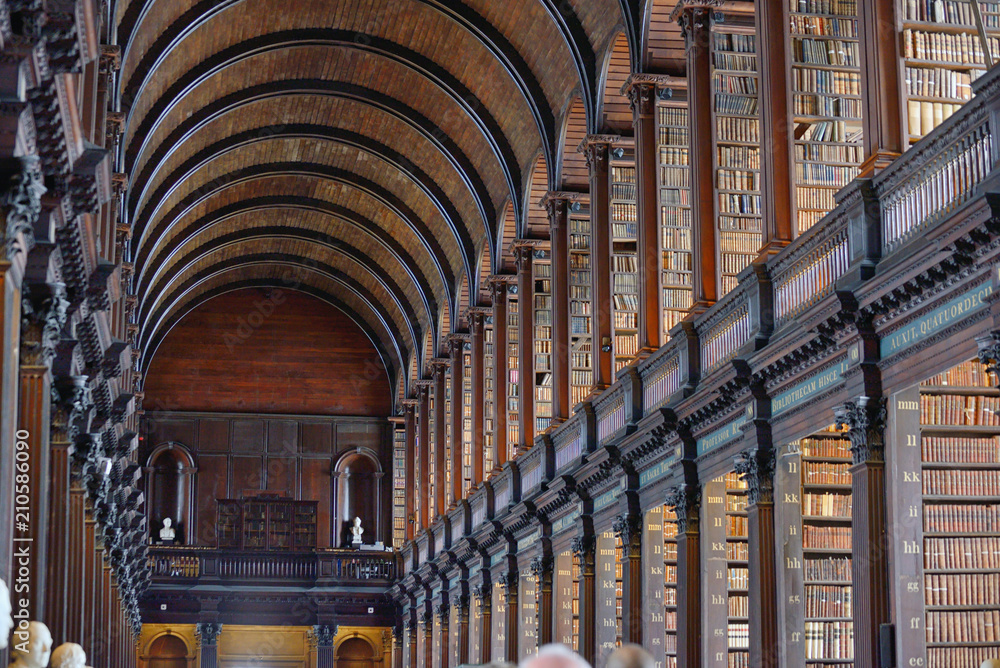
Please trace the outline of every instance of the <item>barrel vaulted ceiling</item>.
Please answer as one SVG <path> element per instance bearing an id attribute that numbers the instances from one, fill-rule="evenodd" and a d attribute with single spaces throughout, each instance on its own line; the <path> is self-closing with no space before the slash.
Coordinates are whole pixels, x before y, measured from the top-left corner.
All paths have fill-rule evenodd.
<path id="1" fill-rule="evenodd" d="M 134 230 L 129 245 L 143 368 L 171 327 L 200 303 L 238 287 L 293 288 L 318 296 L 349 313 L 378 345 L 393 379 L 404 384 L 427 362 L 426 340 L 441 342 L 482 288 L 481 278 L 500 268 L 511 223 L 522 229 L 538 216 L 538 192 L 582 185 L 573 176 L 577 136 L 606 129 L 606 89 L 622 85 L 609 70 L 671 65 L 662 44 L 642 32 L 661 3 L 632 0 L 119 0 L 115 7 L 122 58 L 117 95 L 125 120 L 119 160 L 128 177 L 123 214 Z M 640 49 L 644 63 L 629 58 Z"/>

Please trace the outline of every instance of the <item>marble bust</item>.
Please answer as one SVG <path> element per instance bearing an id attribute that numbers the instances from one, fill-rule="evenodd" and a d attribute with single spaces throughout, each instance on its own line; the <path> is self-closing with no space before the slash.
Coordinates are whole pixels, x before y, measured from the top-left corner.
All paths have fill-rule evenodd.
<path id="1" fill-rule="evenodd" d="M 51 660 L 51 668 L 86 668 L 86 655 L 82 647 L 75 643 L 68 642 L 61 645 L 52 651 Z"/>
<path id="2" fill-rule="evenodd" d="M 46 625 L 37 621 L 31 621 L 27 626 L 26 632 L 19 630 L 15 636 L 12 654 L 13 660 L 11 664 L 12 668 L 47 668 L 49 661 L 52 644 L 52 637 Z"/>
<path id="3" fill-rule="evenodd" d="M 361 521 L 360 517 L 355 517 L 354 520 L 353 525 L 351 528 L 352 540 L 352 544 L 357 545 L 362 544 L 362 534 L 365 532 L 361 525 Z"/>
<path id="4" fill-rule="evenodd" d="M 163 520 L 163 526 L 159 533 L 160 540 L 164 542 L 173 542 L 175 539 L 175 530 L 172 526 L 172 519 L 168 517 Z"/>
<path id="5" fill-rule="evenodd" d="M 5 582 L 0 578 L 0 650 L 7 649 L 11 631 L 14 626 L 12 615 L 12 610 L 9 591 Z"/>
<path id="6" fill-rule="evenodd" d="M 981 668 L 1000 668 L 1000 658 L 995 659 L 988 659 L 982 663 Z"/>

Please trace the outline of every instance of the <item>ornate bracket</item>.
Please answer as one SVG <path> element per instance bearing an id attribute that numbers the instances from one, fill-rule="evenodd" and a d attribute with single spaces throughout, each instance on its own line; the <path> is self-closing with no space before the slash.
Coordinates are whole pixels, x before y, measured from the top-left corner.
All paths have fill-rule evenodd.
<path id="1" fill-rule="evenodd" d="M 735 471 L 740 475 L 740 479 L 746 482 L 748 491 L 747 496 L 748 505 L 754 505 L 760 503 L 773 503 L 773 480 L 775 468 L 774 450 L 768 448 L 764 449 L 757 448 L 739 453 L 735 459 Z"/>
<path id="2" fill-rule="evenodd" d="M 198 622 L 195 627 L 195 634 L 202 646 L 212 646 L 216 645 L 216 641 L 222 630 L 223 626 L 221 623 L 213 622 Z"/>
<path id="3" fill-rule="evenodd" d="M 688 484 L 682 484 L 668 491 L 665 500 L 665 505 L 673 508 L 675 512 L 678 533 L 685 533 L 689 527 L 697 528 L 701 495 L 700 486 Z"/>
<path id="4" fill-rule="evenodd" d="M 848 427 L 847 435 L 850 440 L 854 464 L 870 462 L 884 462 L 884 432 L 887 414 L 886 401 L 883 397 L 873 398 L 862 396 L 855 402 L 847 402 L 835 409 L 836 427 Z"/>

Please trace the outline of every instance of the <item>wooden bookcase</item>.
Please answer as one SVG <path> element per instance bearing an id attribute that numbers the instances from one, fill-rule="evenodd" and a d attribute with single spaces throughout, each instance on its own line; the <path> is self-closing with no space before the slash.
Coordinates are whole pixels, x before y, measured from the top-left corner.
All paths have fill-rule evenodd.
<path id="1" fill-rule="evenodd" d="M 685 91 L 676 92 L 672 89 L 661 89 L 657 109 L 659 170 L 658 168 L 660 242 L 661 246 L 660 297 L 664 341 L 669 341 L 669 331 L 682 320 L 692 303 L 692 219 L 691 215 L 688 112 Z"/>
<path id="2" fill-rule="evenodd" d="M 450 507 L 454 501 L 452 480 L 454 476 L 460 475 L 460 472 L 453 470 L 452 448 L 456 447 L 455 436 L 452 432 L 452 414 L 453 399 L 452 395 L 451 368 L 450 363 L 446 368 L 444 382 L 444 399 L 445 403 L 444 412 L 444 430 L 445 434 L 444 438 L 445 448 L 444 462 L 445 508 Z"/>
<path id="3" fill-rule="evenodd" d="M 407 493 L 405 472 L 406 460 L 406 453 L 405 430 L 397 428 L 393 432 L 393 476 L 392 480 L 393 544 L 394 549 L 401 549 L 406 540 L 407 519 L 406 514 L 406 497 Z"/>
<path id="4" fill-rule="evenodd" d="M 614 366 L 616 372 L 633 361 L 638 351 L 638 319 L 639 297 L 637 266 L 637 190 L 634 158 L 623 149 L 617 148 L 612 151 L 610 174 L 611 182 L 611 233 L 612 249 L 611 266 L 613 319 L 612 323 Z"/>
<path id="5" fill-rule="evenodd" d="M 552 366 L 553 339 L 552 334 L 552 268 L 551 253 L 546 250 L 535 250 L 532 265 L 533 274 L 534 324 L 534 369 L 533 380 L 535 424 L 534 435 L 544 432 L 551 424 L 553 407 Z"/>
<path id="6" fill-rule="evenodd" d="M 463 375 L 462 380 L 462 414 L 461 418 L 462 440 L 462 486 L 463 496 L 468 495 L 473 483 L 473 424 L 472 413 L 473 391 L 472 364 L 472 342 L 466 342 L 463 347 L 462 356 Z"/>
<path id="7" fill-rule="evenodd" d="M 513 286 L 508 286 L 507 326 L 508 330 L 507 356 L 508 384 L 506 401 L 507 419 L 507 460 L 513 459 L 519 442 L 520 426 L 519 412 L 520 408 L 519 338 L 519 309 L 520 301 L 517 297 L 516 290 L 512 292 Z"/>
<path id="8" fill-rule="evenodd" d="M 725 475 L 726 556 L 727 568 L 726 574 L 728 618 L 728 664 L 730 668 L 749 668 L 749 609 L 748 528 L 746 483 L 740 480 L 738 473 L 732 472 Z"/>
<path id="9" fill-rule="evenodd" d="M 1000 657 L 1000 393 L 979 362 L 966 362 L 893 397 L 889 416 L 896 429 L 891 440 L 895 504 L 893 521 L 900 535 L 895 542 L 897 570 L 896 604 L 900 612 L 896 638 L 905 661 L 921 661 L 930 668 L 977 668 L 985 659 Z"/>
<path id="10" fill-rule="evenodd" d="M 915 142 L 933 130 L 972 97 L 971 82 L 984 73 L 986 68 L 981 35 L 977 29 L 972 2 L 968 0 L 907 0 L 899 2 L 902 25 L 903 84 L 907 105 L 907 125 L 910 142 Z M 980 2 L 984 26 L 993 58 L 1000 57 L 1000 6 L 995 2 Z"/>
<path id="11" fill-rule="evenodd" d="M 863 159 L 860 54 L 856 0 L 789 0 L 790 26 L 788 52 L 791 59 L 791 110 L 794 123 L 795 190 L 797 215 L 797 233 L 803 233 L 835 207 L 833 195 L 853 180 Z"/>
<path id="12" fill-rule="evenodd" d="M 788 665 L 803 665 L 809 668 L 848 668 L 852 665 L 854 641 L 853 632 L 851 570 L 852 491 L 850 470 L 851 458 L 849 441 L 831 427 L 783 447 L 779 451 L 775 477 L 776 525 L 781 537 L 779 590 L 783 657 Z"/>
<path id="13" fill-rule="evenodd" d="M 755 257 L 762 243 L 762 229 L 760 183 L 760 157 L 759 82 L 753 16 L 718 13 L 712 23 L 712 74 L 713 90 L 715 183 L 720 285 L 720 297 L 736 287 L 736 277 Z"/>
<path id="14" fill-rule="evenodd" d="M 575 406 L 581 402 L 590 394 L 593 382 L 591 266 L 591 222 L 588 215 L 575 212 L 570 217 L 569 258 L 570 322 L 571 404 Z"/>
<path id="15" fill-rule="evenodd" d="M 217 527 L 218 547 L 223 548 L 253 550 L 311 550 L 317 547 L 317 501 L 298 501 L 274 495 L 263 496 L 239 500 L 218 500 Z"/>
<path id="16" fill-rule="evenodd" d="M 664 614 L 664 626 L 665 636 L 664 640 L 665 660 L 664 668 L 677 668 L 677 531 L 676 514 L 673 508 L 663 507 L 663 532 L 664 546 L 663 550 L 664 572 L 664 588 L 663 592 Z"/>
<path id="17" fill-rule="evenodd" d="M 493 316 L 486 316 L 484 323 L 483 335 L 484 345 L 484 357 L 483 361 L 484 373 L 484 394 L 483 421 L 484 427 L 483 440 L 484 462 L 484 472 L 488 476 L 495 466 L 494 451 L 495 444 L 494 437 L 496 422 L 496 390 L 494 376 L 496 355 L 494 333 L 494 321 Z"/>

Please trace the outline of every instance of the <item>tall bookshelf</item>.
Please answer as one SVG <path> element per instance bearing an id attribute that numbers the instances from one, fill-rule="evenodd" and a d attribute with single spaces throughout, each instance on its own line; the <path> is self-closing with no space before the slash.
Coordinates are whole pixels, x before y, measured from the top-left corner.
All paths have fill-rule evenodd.
<path id="1" fill-rule="evenodd" d="M 905 661 L 921 661 L 933 668 L 977 668 L 984 660 L 1000 657 L 1000 428 L 1000 392 L 981 364 L 970 360 L 893 397 L 893 422 L 897 426 L 892 455 L 898 472 L 893 481 L 900 511 L 893 523 L 905 534 L 896 542 L 900 579 L 896 602 L 902 619 L 899 642 Z"/>
<path id="2" fill-rule="evenodd" d="M 536 250 L 532 265 L 534 289 L 534 372 L 533 384 L 535 423 L 533 433 L 538 434 L 545 431 L 551 424 L 553 407 L 552 366 L 553 341 L 552 334 L 552 309 L 553 305 L 551 252 L 544 250 Z"/>
<path id="3" fill-rule="evenodd" d="M 578 652 L 580 648 L 579 646 L 580 624 L 580 593 L 582 565 L 580 557 L 574 554 L 572 558 L 572 631 L 573 635 L 572 640 L 572 650 Z"/>
<path id="4" fill-rule="evenodd" d="M 590 393 L 593 383 L 592 326 L 591 263 L 591 222 L 588 216 L 582 216 L 576 211 L 570 218 L 569 257 L 570 325 L 571 400 L 573 407 L 583 401 Z"/>
<path id="5" fill-rule="evenodd" d="M 907 127 L 910 141 L 915 142 L 933 130 L 972 97 L 971 82 L 984 73 L 986 68 L 982 39 L 977 29 L 972 2 L 968 0 L 908 0 L 899 8 L 903 15 L 902 36 L 904 63 L 904 83 L 907 102 Z M 994 61 L 1000 55 L 1000 5 L 995 2 L 980 2 L 985 30 Z"/>
<path id="6" fill-rule="evenodd" d="M 749 668 L 749 608 L 748 527 L 746 484 L 736 472 L 730 472 L 724 477 L 725 491 L 727 582 L 728 604 L 728 667 L 733 668 Z"/>
<path id="7" fill-rule="evenodd" d="M 449 507 L 454 503 L 452 481 L 453 477 L 460 473 L 452 470 L 454 461 L 452 455 L 453 449 L 458 445 L 455 441 L 457 435 L 452 434 L 452 422 L 451 417 L 454 404 L 452 400 L 451 366 L 449 365 L 445 368 L 444 389 L 444 399 L 445 403 L 444 412 L 445 417 L 444 426 L 445 435 L 444 440 L 445 446 L 444 465 L 445 507 Z"/>
<path id="8" fill-rule="evenodd" d="M 487 316 L 484 320 L 483 334 L 484 348 L 484 357 L 483 361 L 484 373 L 484 399 L 483 416 L 484 432 L 482 436 L 483 440 L 484 460 L 484 471 L 488 476 L 495 466 L 494 451 L 495 442 L 494 440 L 496 413 L 496 392 L 494 376 L 495 362 L 494 323 L 493 316 Z"/>
<path id="9" fill-rule="evenodd" d="M 406 452 L 405 431 L 401 429 L 394 429 L 393 434 L 393 475 L 392 479 L 393 499 L 393 545 L 395 549 L 401 549 L 406 540 L 406 478 L 405 474 Z"/>
<path id="10" fill-rule="evenodd" d="M 762 243 L 762 228 L 760 186 L 760 157 L 759 82 L 753 17 L 719 13 L 712 25 L 712 65 L 716 193 L 720 281 L 720 297 L 737 286 L 736 276 L 754 259 Z"/>
<path id="11" fill-rule="evenodd" d="M 614 367 L 616 372 L 633 361 L 638 351 L 638 320 L 639 298 L 637 266 L 637 191 L 634 159 L 626 156 L 624 149 L 614 149 L 611 164 L 611 219 L 612 255 L 611 259 L 613 315 L 613 345 Z"/>
<path id="12" fill-rule="evenodd" d="M 465 342 L 463 347 L 462 358 L 463 373 L 462 392 L 462 414 L 461 418 L 462 430 L 462 483 L 463 495 L 467 494 L 473 484 L 473 426 L 472 413 L 473 391 L 472 364 L 472 346 L 470 342 Z"/>
<path id="13" fill-rule="evenodd" d="M 808 668 L 851 668 L 854 644 L 853 632 L 851 566 L 852 499 L 850 443 L 842 434 L 830 427 L 780 449 L 775 481 L 778 503 L 776 524 L 782 533 L 782 577 L 779 583 L 782 605 L 781 613 L 785 635 L 782 650 L 788 665 L 804 665 Z"/>
<path id="14" fill-rule="evenodd" d="M 676 514 L 673 508 L 665 506 L 663 510 L 663 529 L 664 547 L 663 551 L 664 567 L 664 591 L 663 595 L 664 609 L 664 625 L 665 633 L 664 646 L 666 658 L 664 668 L 677 668 L 677 531 Z"/>
<path id="15" fill-rule="evenodd" d="M 673 89 L 661 90 L 657 109 L 658 131 L 658 151 L 659 223 L 661 252 L 660 295 L 664 341 L 669 340 L 669 332 L 686 314 L 692 303 L 692 220 L 691 216 L 688 113 L 685 93 L 675 93 Z"/>
<path id="16" fill-rule="evenodd" d="M 789 0 L 792 97 L 792 115 L 795 125 L 794 131 L 795 185 L 798 233 L 804 232 L 835 207 L 833 195 L 853 180 L 863 159 L 862 100 L 861 96 L 860 51 L 856 0 Z"/>
<path id="17" fill-rule="evenodd" d="M 425 499 L 428 506 L 427 516 L 433 521 L 437 511 L 435 501 L 436 497 L 437 459 L 436 453 L 437 449 L 436 426 L 437 420 L 434 419 L 436 401 L 441 400 L 436 396 L 436 391 L 428 391 L 428 444 L 427 448 L 428 458 L 426 474 L 427 492 Z"/>
<path id="18" fill-rule="evenodd" d="M 621 540 L 616 542 L 615 553 L 615 604 L 616 626 L 616 646 L 622 646 L 624 636 L 623 629 L 623 579 L 624 571 L 623 567 L 625 559 L 624 550 Z"/>
<path id="19" fill-rule="evenodd" d="M 507 358 L 508 382 L 506 402 L 507 418 L 507 460 L 513 459 L 516 454 L 517 446 L 519 442 L 520 426 L 519 412 L 520 404 L 519 343 L 519 300 L 514 286 L 508 286 L 508 306 L 507 331 L 508 343 Z"/>

